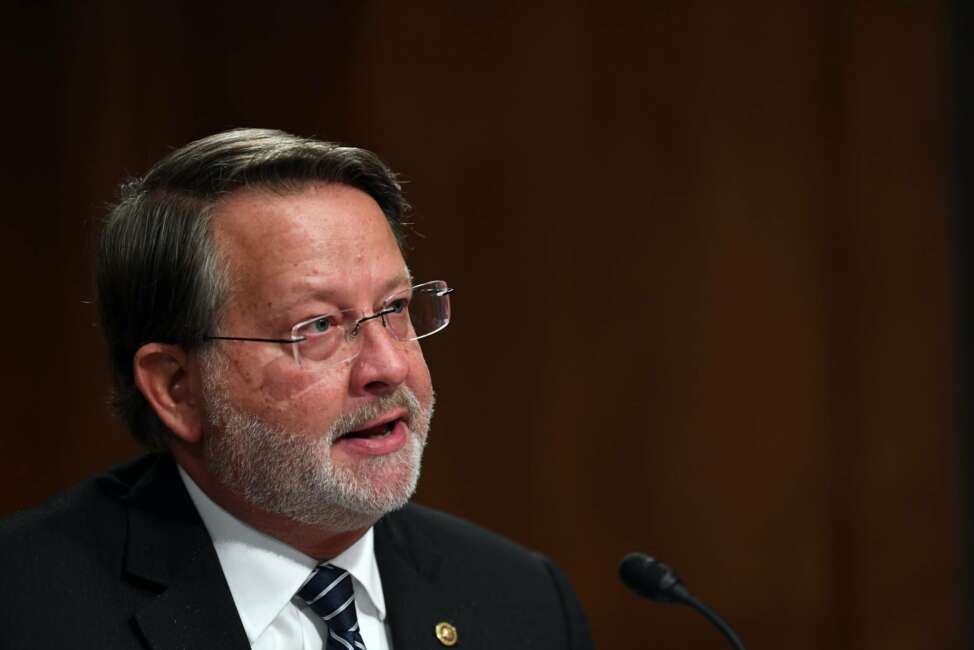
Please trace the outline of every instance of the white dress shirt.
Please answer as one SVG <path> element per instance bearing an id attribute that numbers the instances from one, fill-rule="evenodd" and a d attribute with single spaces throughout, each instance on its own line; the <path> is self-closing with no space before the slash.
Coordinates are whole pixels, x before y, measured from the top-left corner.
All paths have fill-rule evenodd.
<path id="1" fill-rule="evenodd" d="M 258 650 L 281 650 L 288 649 L 323 650 L 327 631 L 327 625 L 295 595 L 317 564 L 316 560 L 239 520 L 215 503 L 201 490 L 180 466 L 179 473 L 210 535 L 236 607 L 252 648 Z M 370 528 L 357 542 L 329 562 L 351 573 L 357 614 L 363 641 L 369 650 L 391 650 L 390 633 L 385 621 L 385 602 L 374 552 L 374 531 Z"/>

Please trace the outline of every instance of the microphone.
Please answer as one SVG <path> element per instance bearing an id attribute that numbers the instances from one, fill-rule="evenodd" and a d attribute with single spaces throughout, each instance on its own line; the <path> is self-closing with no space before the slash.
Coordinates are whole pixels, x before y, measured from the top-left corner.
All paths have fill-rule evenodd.
<path id="1" fill-rule="evenodd" d="M 741 640 L 731 628 L 712 610 L 690 594 L 680 578 L 669 566 L 647 555 L 638 553 L 630 553 L 622 561 L 619 568 L 620 578 L 625 585 L 639 595 L 657 602 L 686 604 L 699 612 L 711 621 L 736 650 L 746 650 Z"/>

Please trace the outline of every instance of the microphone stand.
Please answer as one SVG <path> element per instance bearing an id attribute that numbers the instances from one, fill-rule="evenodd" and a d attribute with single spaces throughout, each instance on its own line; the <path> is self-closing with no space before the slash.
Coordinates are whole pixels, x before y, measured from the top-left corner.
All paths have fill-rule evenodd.
<path id="1" fill-rule="evenodd" d="M 734 631 L 715 612 L 702 602 L 690 594 L 680 578 L 669 566 L 645 554 L 631 553 L 625 557 L 620 565 L 619 575 L 624 584 L 639 595 L 657 602 L 680 603 L 687 605 L 704 615 L 737 650 L 746 650 L 744 644 Z"/>
<path id="2" fill-rule="evenodd" d="M 680 601 L 698 611 L 709 620 L 732 645 L 737 650 L 747 650 L 741 640 L 729 625 L 722 620 L 714 611 L 698 599 L 687 593 Z"/>

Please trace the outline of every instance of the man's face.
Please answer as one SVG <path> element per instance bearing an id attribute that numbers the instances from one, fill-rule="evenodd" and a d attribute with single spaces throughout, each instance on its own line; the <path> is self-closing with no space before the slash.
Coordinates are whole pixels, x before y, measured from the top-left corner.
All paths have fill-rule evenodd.
<path id="1" fill-rule="evenodd" d="M 256 507 L 306 523 L 338 530 L 368 525 L 384 513 L 403 505 L 414 490 L 434 399 L 429 374 L 418 342 L 398 342 L 383 326 L 380 318 L 360 326 L 361 352 L 354 359 L 327 364 L 296 363 L 289 344 L 220 341 L 202 357 L 203 398 L 207 419 L 204 435 L 207 470 L 229 490 Z M 294 323 L 347 308 L 372 314 L 388 296 L 410 286 L 408 270 L 380 207 L 367 194 L 347 186 L 315 184 L 293 193 L 277 194 L 249 189 L 230 196 L 218 206 L 213 223 L 216 246 L 229 268 L 230 290 L 219 328 L 220 335 L 287 339 Z"/>

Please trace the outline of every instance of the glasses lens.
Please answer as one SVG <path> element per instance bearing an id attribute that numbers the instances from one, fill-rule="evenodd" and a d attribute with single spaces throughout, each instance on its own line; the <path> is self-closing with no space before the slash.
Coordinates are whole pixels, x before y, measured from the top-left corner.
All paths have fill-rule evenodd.
<path id="1" fill-rule="evenodd" d="M 295 326 L 292 331 L 293 338 L 300 339 L 295 349 L 298 362 L 333 362 L 356 357 L 360 345 L 357 329 L 381 316 L 381 321 L 394 337 L 402 341 L 416 340 L 438 332 L 449 324 L 451 311 L 449 294 L 453 291 L 442 281 L 432 281 L 413 287 L 411 291 L 389 299 L 380 312 L 370 316 L 364 316 L 356 310 L 345 310 L 329 316 L 322 316 Z"/>
<path id="2" fill-rule="evenodd" d="M 416 339 L 431 335 L 445 328 L 450 322 L 451 311 L 449 295 L 451 291 L 443 281 L 434 281 L 415 286 L 409 306 L 409 315 L 412 331 L 406 334 L 401 338 Z"/>
<path id="3" fill-rule="evenodd" d="M 334 355 L 344 340 L 341 324 L 344 314 L 339 314 L 332 316 L 323 316 L 294 328 L 293 336 L 305 339 L 296 344 L 299 357 L 303 360 L 315 362 L 323 361 Z"/>

